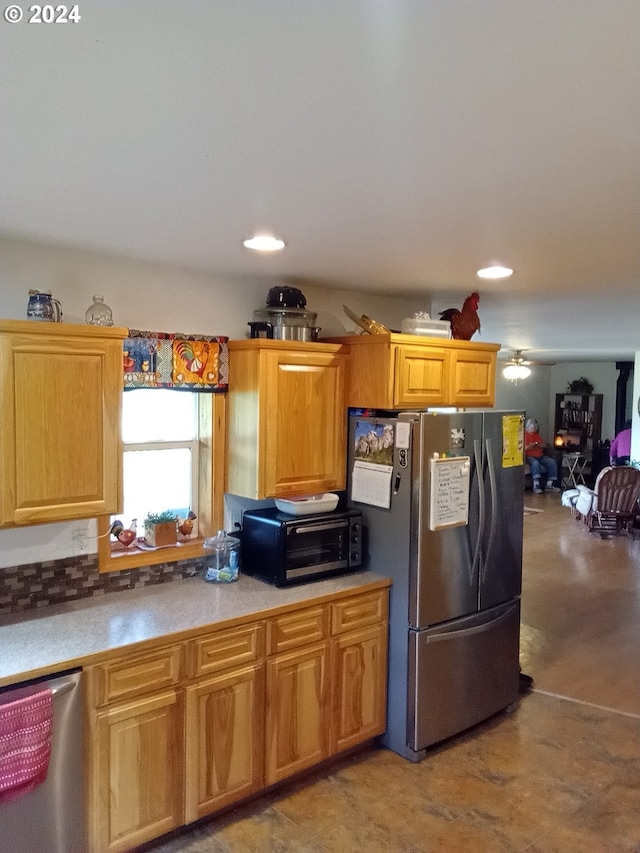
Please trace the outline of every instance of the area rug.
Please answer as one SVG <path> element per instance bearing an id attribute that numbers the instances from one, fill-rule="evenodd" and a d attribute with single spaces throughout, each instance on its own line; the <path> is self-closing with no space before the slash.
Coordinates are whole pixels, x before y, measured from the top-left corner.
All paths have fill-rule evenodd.
<path id="1" fill-rule="evenodd" d="M 525 518 L 527 515 L 543 513 L 544 511 L 545 510 L 529 507 L 524 506 L 523 510 L 523 514 Z"/>

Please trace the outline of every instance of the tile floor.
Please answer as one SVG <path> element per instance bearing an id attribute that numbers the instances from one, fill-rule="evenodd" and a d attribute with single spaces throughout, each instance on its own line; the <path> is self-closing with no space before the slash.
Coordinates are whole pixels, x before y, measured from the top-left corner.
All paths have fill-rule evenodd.
<path id="1" fill-rule="evenodd" d="M 515 712 L 500 714 L 464 735 L 433 749 L 425 760 L 415 765 L 389 751 L 373 747 L 223 816 L 199 824 L 142 849 L 151 853 L 361 853 L 640 853 L 640 717 L 636 714 L 640 609 L 640 544 L 623 539 L 605 541 L 593 538 L 560 507 L 558 496 L 527 496 L 527 502 L 545 511 L 525 518 L 525 567 L 523 589 L 523 669 L 535 676 L 534 690 L 523 695 Z M 610 676 L 634 669 L 625 681 Z"/>

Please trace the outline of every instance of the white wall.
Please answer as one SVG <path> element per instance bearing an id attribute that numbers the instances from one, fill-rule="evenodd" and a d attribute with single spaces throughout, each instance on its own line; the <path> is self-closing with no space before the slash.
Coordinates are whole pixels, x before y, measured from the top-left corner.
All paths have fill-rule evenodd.
<path id="1" fill-rule="evenodd" d="M 549 408 L 550 366 L 532 366 L 530 376 L 526 379 L 513 382 L 504 378 L 502 374 L 505 362 L 499 360 L 496 381 L 496 409 L 508 409 L 525 410 L 527 417 L 534 417 L 538 420 L 543 438 L 552 443 L 552 433 L 548 430 Z"/>
<path id="2" fill-rule="evenodd" d="M 269 259 L 265 257 L 264 278 L 257 280 L 238 280 L 107 255 L 4 239 L 0 241 L 0 318 L 25 320 L 29 289 L 50 290 L 62 304 L 65 323 L 84 323 L 84 314 L 95 294 L 101 294 L 113 311 L 115 324 L 129 328 L 229 336 L 236 339 L 249 336 L 247 322 L 253 318 L 253 310 L 264 307 L 268 289 L 279 282 L 269 277 Z M 430 307 L 425 300 L 400 299 L 348 291 L 327 290 L 313 286 L 300 285 L 307 300 L 307 309 L 318 313 L 317 324 L 322 327 L 321 335 L 341 335 L 354 330 L 354 325 L 343 312 L 343 303 L 358 314 L 366 314 L 391 328 L 399 329 L 403 318 Z M 95 521 L 80 521 L 0 531 L 0 568 L 96 551 Z"/>
<path id="3" fill-rule="evenodd" d="M 131 328 L 226 335 L 235 339 L 249 336 L 247 322 L 253 319 L 253 310 L 264 307 L 269 287 L 283 282 L 269 276 L 269 258 L 265 258 L 264 277 L 257 279 L 239 279 L 197 272 L 103 254 L 52 247 L 27 242 L 0 239 L 0 318 L 25 319 L 29 289 L 49 290 L 62 304 L 65 323 L 85 323 L 84 316 L 94 294 L 101 294 L 113 311 L 115 324 Z M 349 291 L 330 290 L 306 284 L 300 286 L 307 299 L 307 309 L 318 313 L 317 321 L 324 337 L 358 330 L 342 309 L 344 303 L 357 314 L 364 313 L 391 328 L 399 329 L 403 318 L 430 307 L 428 299 L 402 299 Z"/>

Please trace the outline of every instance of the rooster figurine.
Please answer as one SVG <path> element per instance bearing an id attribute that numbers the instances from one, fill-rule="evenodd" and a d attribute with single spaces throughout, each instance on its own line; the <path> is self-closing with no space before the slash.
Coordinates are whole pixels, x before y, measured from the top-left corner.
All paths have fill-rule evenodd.
<path id="1" fill-rule="evenodd" d="M 451 323 L 452 338 L 460 340 L 470 340 L 476 331 L 480 331 L 480 322 L 477 311 L 479 302 L 479 294 L 474 292 L 466 298 L 463 304 L 462 310 L 451 308 L 439 313 L 440 318 Z"/>
<path id="2" fill-rule="evenodd" d="M 129 529 L 125 529 L 121 521 L 116 519 L 111 526 L 109 531 L 111 535 L 115 536 L 122 545 L 126 548 L 134 542 L 137 536 L 137 519 L 133 519 Z"/>
<path id="3" fill-rule="evenodd" d="M 184 537 L 188 537 L 191 533 L 193 529 L 194 525 L 194 521 L 197 517 L 193 511 L 190 511 L 187 516 L 184 520 L 178 519 L 178 524 L 177 529 Z"/>

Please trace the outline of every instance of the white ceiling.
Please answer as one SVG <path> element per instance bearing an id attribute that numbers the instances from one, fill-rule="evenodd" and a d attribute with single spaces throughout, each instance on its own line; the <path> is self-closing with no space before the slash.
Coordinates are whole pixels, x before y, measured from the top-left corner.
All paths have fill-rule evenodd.
<path id="1" fill-rule="evenodd" d="M 195 0 L 82 0 L 78 24 L 5 24 L 0 27 L 1 72 L 0 227 L 5 235 L 113 252 L 226 275 L 258 276 L 338 288 L 434 298 L 434 310 L 459 305 L 472 289 L 480 290 L 481 339 L 501 341 L 505 349 L 518 347 L 539 358 L 629 358 L 639 349 L 640 278 L 640 2 L 632 0 Z M 271 229 L 288 242 L 278 257 L 255 257 L 242 248 L 241 239 L 258 229 Z M 480 283 L 474 271 L 494 260 L 515 268 L 507 284 Z"/>

